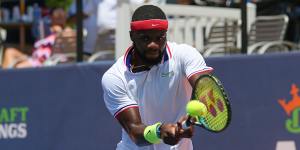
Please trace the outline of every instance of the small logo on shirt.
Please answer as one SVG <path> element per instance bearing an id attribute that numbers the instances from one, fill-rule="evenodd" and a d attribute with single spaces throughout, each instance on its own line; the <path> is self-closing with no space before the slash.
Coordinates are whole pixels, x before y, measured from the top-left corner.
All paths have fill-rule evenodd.
<path id="1" fill-rule="evenodd" d="M 174 76 L 174 72 L 173 71 L 169 71 L 171 72 L 161 73 L 161 77 L 169 77 Z"/>

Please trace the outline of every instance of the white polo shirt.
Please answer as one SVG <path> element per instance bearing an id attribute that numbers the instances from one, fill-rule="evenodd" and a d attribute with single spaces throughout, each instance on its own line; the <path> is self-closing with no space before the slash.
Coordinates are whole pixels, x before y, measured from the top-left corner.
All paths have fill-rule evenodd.
<path id="1" fill-rule="evenodd" d="M 147 125 L 151 125 L 157 122 L 176 123 L 180 117 L 186 114 L 185 109 L 186 103 L 191 99 L 192 88 L 188 80 L 193 74 L 206 73 L 212 71 L 213 69 L 207 66 L 201 54 L 194 48 L 185 44 L 168 43 L 164 52 L 162 62 L 149 70 L 135 73 L 130 71 L 130 60 L 133 49 L 132 47 L 128 48 L 125 55 L 118 59 L 116 63 L 103 75 L 102 82 L 104 93 L 104 99 L 106 106 L 112 115 L 117 118 L 119 113 L 129 108 L 138 107 L 143 123 Z M 182 139 L 176 146 L 171 146 L 163 143 L 149 146 L 141 147 L 136 146 L 131 140 L 125 130 L 122 130 L 122 141 L 117 145 L 117 150 L 192 150 L 192 143 L 190 139 Z"/>

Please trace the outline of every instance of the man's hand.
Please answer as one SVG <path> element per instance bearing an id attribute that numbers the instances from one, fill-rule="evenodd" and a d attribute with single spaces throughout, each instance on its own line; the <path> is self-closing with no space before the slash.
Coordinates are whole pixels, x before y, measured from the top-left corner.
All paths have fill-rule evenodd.
<path id="1" fill-rule="evenodd" d="M 160 127 L 161 138 L 165 144 L 171 145 L 175 145 L 180 141 L 180 137 L 178 133 L 178 129 L 177 124 L 162 124 L 161 129 Z"/>
<path id="2" fill-rule="evenodd" d="M 188 119 L 189 119 L 188 116 L 183 116 L 185 117 L 181 117 L 176 124 L 163 124 L 160 129 L 161 134 L 161 138 L 164 142 L 165 143 L 169 145 L 174 145 L 178 144 L 179 141 L 183 138 L 191 138 L 193 135 L 194 131 L 194 127 L 192 126 L 188 127 L 190 128 L 184 129 L 182 127 L 182 123 Z"/>
<path id="3" fill-rule="evenodd" d="M 196 118 L 192 118 L 189 116 L 184 116 L 182 117 L 178 120 L 177 124 L 179 131 L 181 137 L 184 138 L 191 138 L 194 134 L 194 127 L 193 125 L 196 120 Z M 185 123 L 188 120 L 190 120 L 192 125 L 187 128 L 188 129 L 183 129 L 182 125 L 184 121 Z"/>

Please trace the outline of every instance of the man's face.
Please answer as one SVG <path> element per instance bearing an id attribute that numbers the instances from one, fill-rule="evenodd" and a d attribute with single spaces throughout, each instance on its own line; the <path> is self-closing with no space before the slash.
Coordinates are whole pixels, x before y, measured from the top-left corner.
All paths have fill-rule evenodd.
<path id="1" fill-rule="evenodd" d="M 143 30 L 141 31 L 131 31 L 131 38 L 135 47 L 135 49 L 138 55 L 147 63 L 151 65 L 154 65 L 160 63 L 161 60 L 163 55 L 163 50 L 165 49 L 166 43 L 166 31 L 156 30 Z"/>
<path id="2" fill-rule="evenodd" d="M 63 9 L 59 8 L 57 9 L 55 9 L 52 13 L 51 17 L 52 25 L 57 25 L 63 27 L 65 26 L 66 22 L 66 17 L 67 19 L 66 13 Z"/>

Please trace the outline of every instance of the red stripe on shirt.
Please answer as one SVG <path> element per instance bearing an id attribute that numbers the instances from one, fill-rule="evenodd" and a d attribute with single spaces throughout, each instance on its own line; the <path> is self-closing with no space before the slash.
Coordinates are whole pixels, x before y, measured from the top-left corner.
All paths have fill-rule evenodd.
<path id="1" fill-rule="evenodd" d="M 135 104 L 131 104 L 131 105 L 126 106 L 120 109 L 114 114 L 114 118 L 118 118 L 118 115 L 122 112 L 130 108 L 135 108 L 139 106 Z"/>
<path id="2" fill-rule="evenodd" d="M 213 71 L 213 68 L 210 67 L 202 70 L 200 70 L 196 71 L 189 75 L 187 78 L 190 79 L 193 75 L 200 74 L 211 73 L 209 72 Z"/>
<path id="3" fill-rule="evenodd" d="M 168 53 L 169 53 L 169 59 L 173 58 L 172 57 L 172 54 L 170 48 L 168 44 L 166 44 Z"/>
<path id="4" fill-rule="evenodd" d="M 130 51 L 133 46 L 131 46 L 128 48 L 127 49 L 125 53 L 123 61 L 124 61 L 124 65 L 126 66 L 127 65 L 126 62 L 127 57 Z"/>

